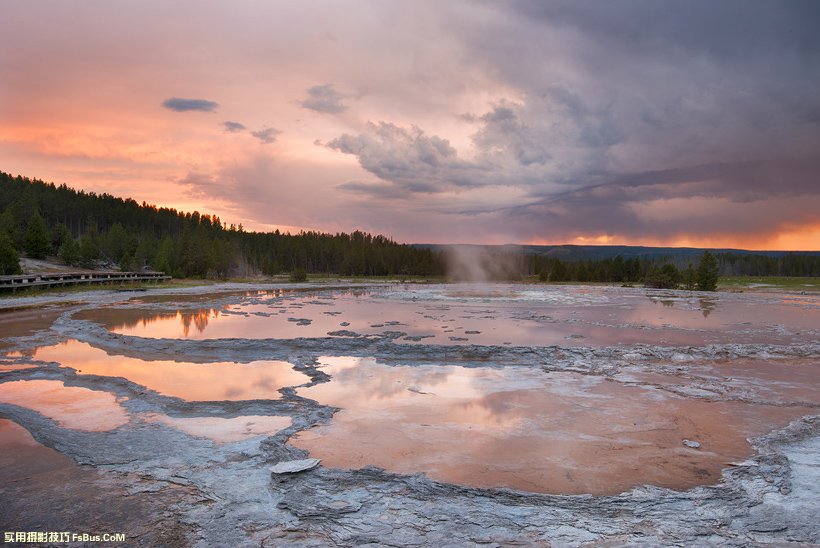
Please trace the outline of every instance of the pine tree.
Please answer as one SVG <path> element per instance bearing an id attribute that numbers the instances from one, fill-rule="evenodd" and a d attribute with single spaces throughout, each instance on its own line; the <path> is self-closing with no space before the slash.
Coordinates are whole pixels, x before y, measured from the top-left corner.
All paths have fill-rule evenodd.
<path id="1" fill-rule="evenodd" d="M 60 247 L 59 252 L 59 256 L 64 263 L 69 266 L 75 266 L 78 264 L 80 257 L 80 252 L 79 245 L 69 234 Z"/>
<path id="2" fill-rule="evenodd" d="M 87 234 L 81 238 L 79 246 L 79 264 L 85 268 L 92 268 L 96 266 L 96 262 L 99 257 L 99 249 L 93 237 Z"/>
<path id="3" fill-rule="evenodd" d="M 14 215 L 11 207 L 7 207 L 0 215 L 0 236 L 5 235 L 7 236 L 12 245 L 14 245 L 14 241 L 18 230 Z"/>
<path id="4" fill-rule="evenodd" d="M 555 282 L 567 281 L 569 278 L 569 274 L 567 266 L 560 260 L 556 259 L 554 264 L 551 270 L 549 280 Z"/>
<path id="5" fill-rule="evenodd" d="M 680 274 L 677 268 L 672 263 L 667 263 L 660 267 L 653 267 L 647 274 L 644 280 L 644 284 L 648 287 L 664 289 L 676 289 L 680 281 Z"/>
<path id="6" fill-rule="evenodd" d="M 697 271 L 697 289 L 703 291 L 715 291 L 717 287 L 719 268 L 717 258 L 707 250 L 702 256 Z"/>
<path id="7" fill-rule="evenodd" d="M 134 257 L 126 252 L 125 252 L 120 259 L 119 262 L 120 271 L 125 272 L 129 272 L 135 270 L 134 266 L 135 262 Z"/>
<path id="8" fill-rule="evenodd" d="M 19 256 L 10 239 L 5 233 L 0 233 L 0 275 L 12 275 L 22 273 L 19 263 Z"/>
<path id="9" fill-rule="evenodd" d="M 681 277 L 683 285 L 685 289 L 690 291 L 695 289 L 697 285 L 697 274 L 691 263 L 689 263 L 686 269 L 682 273 Z"/>
<path id="10" fill-rule="evenodd" d="M 42 259 L 46 257 L 51 250 L 51 243 L 45 223 L 39 213 L 35 212 L 29 222 L 23 241 L 24 248 L 28 256 L 37 259 Z"/>
<path id="11" fill-rule="evenodd" d="M 69 230 L 61 221 L 54 226 L 51 232 L 51 239 L 52 251 L 54 254 L 58 254 L 64 242 L 72 238 L 71 232 Z"/>

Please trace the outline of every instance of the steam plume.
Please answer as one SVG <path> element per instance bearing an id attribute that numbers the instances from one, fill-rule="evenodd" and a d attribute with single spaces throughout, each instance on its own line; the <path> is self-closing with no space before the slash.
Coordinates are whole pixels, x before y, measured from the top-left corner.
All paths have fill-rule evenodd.
<path id="1" fill-rule="evenodd" d="M 446 247 L 445 254 L 448 278 L 452 281 L 463 282 L 476 282 L 509 281 L 521 279 L 523 271 L 523 256 L 518 246 L 491 247 L 472 245 L 454 245 Z"/>

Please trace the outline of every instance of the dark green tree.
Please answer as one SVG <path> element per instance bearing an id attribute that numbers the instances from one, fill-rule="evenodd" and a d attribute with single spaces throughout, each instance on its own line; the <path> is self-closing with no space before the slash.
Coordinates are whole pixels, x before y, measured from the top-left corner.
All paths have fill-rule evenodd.
<path id="1" fill-rule="evenodd" d="M 6 235 L 12 244 L 13 246 L 17 233 L 18 229 L 14 214 L 11 207 L 7 207 L 0 215 L 0 235 Z"/>
<path id="2" fill-rule="evenodd" d="M 717 258 L 707 250 L 701 257 L 697 270 L 697 289 L 703 291 L 715 291 L 717 288 L 717 283 L 719 275 L 719 266 Z"/>
<path id="3" fill-rule="evenodd" d="M 697 274 L 691 263 L 689 263 L 686 269 L 681 272 L 681 282 L 685 290 L 691 290 L 689 291 L 696 289 L 697 283 Z"/>
<path id="4" fill-rule="evenodd" d="M 69 266 L 75 266 L 79 263 L 80 257 L 80 251 L 79 244 L 69 235 L 63 242 L 59 250 L 59 256 L 64 263 Z"/>
<path id="5" fill-rule="evenodd" d="M 70 231 L 64 223 L 61 222 L 54 225 L 51 232 L 51 248 L 53 254 L 59 254 L 59 251 L 65 241 L 73 238 Z"/>
<path id="6" fill-rule="evenodd" d="M 22 273 L 19 263 L 19 256 L 10 239 L 5 233 L 0 233 L 0 275 L 12 275 Z"/>
<path id="7" fill-rule="evenodd" d="M 554 282 L 558 282 L 567 281 L 569 278 L 569 272 L 567 266 L 560 260 L 556 259 L 551 271 L 549 279 Z"/>
<path id="8" fill-rule="evenodd" d="M 100 254 L 98 246 L 94 239 L 91 235 L 87 234 L 81 238 L 79 245 L 79 265 L 85 268 L 94 268 L 98 259 Z"/>
<path id="9" fill-rule="evenodd" d="M 99 238 L 100 251 L 107 259 L 119 261 L 125 255 L 133 256 L 135 250 L 137 245 L 136 241 L 126 230 L 121 223 L 114 223 L 106 233 Z"/>
<path id="10" fill-rule="evenodd" d="M 304 268 L 297 268 L 290 274 L 289 281 L 295 283 L 299 282 L 303 282 L 307 280 L 307 274 Z"/>
<path id="11" fill-rule="evenodd" d="M 672 263 L 667 263 L 660 267 L 654 267 L 649 270 L 644 280 L 644 284 L 648 287 L 663 289 L 676 289 L 680 282 L 680 274 L 677 268 Z"/>
<path id="12" fill-rule="evenodd" d="M 118 262 L 121 272 L 129 272 L 135 270 L 134 266 L 135 262 L 134 256 L 130 255 L 126 251 L 122 256 Z"/>
<path id="13" fill-rule="evenodd" d="M 178 258 L 175 253 L 173 240 L 168 235 L 161 240 L 155 253 L 151 259 L 150 264 L 153 270 L 165 272 L 176 277 L 184 276 L 184 273 L 179 272 L 175 264 L 175 258 Z"/>
<path id="14" fill-rule="evenodd" d="M 575 275 L 577 281 L 584 282 L 589 281 L 589 275 L 587 265 L 583 260 L 578 265 Z"/>
<path id="15" fill-rule="evenodd" d="M 39 212 L 35 212 L 29 221 L 24 237 L 23 242 L 24 249 L 29 257 L 40 259 L 45 258 L 51 250 L 51 241 L 44 221 Z"/>

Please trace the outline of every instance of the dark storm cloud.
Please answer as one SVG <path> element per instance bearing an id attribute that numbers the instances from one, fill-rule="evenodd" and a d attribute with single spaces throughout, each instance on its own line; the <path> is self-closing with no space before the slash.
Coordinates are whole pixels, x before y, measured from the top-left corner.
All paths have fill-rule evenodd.
<path id="1" fill-rule="evenodd" d="M 498 149 L 500 151 L 510 149 L 517 162 L 526 166 L 533 164 L 545 164 L 552 156 L 538 140 L 533 138 L 531 129 L 520 120 L 514 109 L 507 106 L 498 106 L 478 119 L 483 123 L 483 127 L 476 135 L 474 141 L 484 150 Z"/>
<path id="2" fill-rule="evenodd" d="M 259 140 L 264 144 L 271 144 L 275 142 L 277 137 L 281 132 L 277 129 L 268 127 L 257 131 L 252 131 L 250 134 Z"/>
<path id="3" fill-rule="evenodd" d="M 358 181 L 352 181 L 337 185 L 339 189 L 376 198 L 407 198 L 413 193 L 430 194 L 439 193 L 440 189 L 432 185 L 421 182 L 409 182 L 405 184 L 399 185 L 391 183 L 366 183 Z"/>
<path id="4" fill-rule="evenodd" d="M 199 99 L 190 99 L 173 97 L 164 101 L 161 106 L 177 112 L 197 111 L 204 112 L 213 112 L 219 107 L 218 103 L 209 100 Z"/>
<path id="5" fill-rule="evenodd" d="M 712 164 L 618 176 L 604 182 L 559 193 L 548 194 L 529 204 L 508 208 L 500 216 L 526 233 L 534 224 L 551 233 L 613 233 L 613 226 L 623 236 L 638 237 L 648 234 L 687 234 L 754 233 L 762 228 L 787 224 L 816 222 L 817 185 L 816 176 L 820 169 L 820 159 L 801 161 L 753 161 L 729 164 Z"/>
<path id="6" fill-rule="evenodd" d="M 301 102 L 301 107 L 323 113 L 336 114 L 343 112 L 348 108 L 342 102 L 345 97 L 337 91 L 329 83 L 324 85 L 317 85 L 308 89 L 308 97 Z"/>
<path id="7" fill-rule="evenodd" d="M 226 121 L 222 123 L 222 125 L 226 132 L 233 133 L 244 131 L 247 127 L 241 123 L 233 121 Z"/>
<path id="8" fill-rule="evenodd" d="M 475 153 L 471 159 L 462 159 L 447 139 L 434 135 L 429 135 L 417 127 L 404 128 L 390 123 L 369 124 L 364 132 L 357 135 L 344 134 L 324 146 L 356 156 L 362 167 L 383 181 L 399 186 L 406 193 L 432 193 L 458 189 L 473 189 L 491 186 L 511 186 L 549 191 L 569 182 L 581 171 L 585 178 L 599 172 L 605 150 L 621 140 L 617 130 L 611 127 L 606 113 L 588 108 L 568 90 L 562 88 L 558 90 L 548 90 L 526 104 L 503 102 L 493 106 L 490 111 L 480 115 L 469 114 L 459 117 L 477 126 L 472 138 Z M 374 196 L 382 197 L 386 194 L 381 186 L 369 185 L 354 188 L 342 184 L 341 189 L 363 192 L 372 191 Z"/>
<path id="9" fill-rule="evenodd" d="M 545 2 L 537 0 L 512 0 L 511 5 L 529 19 L 540 21 L 551 26 L 567 26 L 577 28 L 609 47 L 615 46 L 635 53 L 655 55 L 661 50 L 667 53 L 675 51 L 688 57 L 702 53 L 720 59 L 746 59 L 761 52 L 768 53 L 774 50 L 789 51 L 798 55 L 817 56 L 820 39 L 816 30 L 820 14 L 820 4 L 813 0 L 787 0 L 779 3 L 766 0 L 692 0 L 685 2 L 662 2 L 654 0 L 627 0 L 616 2 L 602 2 L 567 0 Z"/>
<path id="10" fill-rule="evenodd" d="M 435 135 L 429 136 L 417 127 L 406 128 L 382 122 L 377 124 L 369 123 L 366 131 L 357 135 L 345 134 L 325 144 L 329 148 L 356 156 L 361 166 L 384 181 L 391 183 L 410 193 L 435 193 L 454 186 L 477 186 L 483 184 L 480 170 L 472 163 L 461 160 L 450 142 Z M 384 188 L 377 186 L 360 187 L 347 184 L 340 187 L 361 192 L 371 188 L 376 195 L 384 196 Z"/>
<path id="11" fill-rule="evenodd" d="M 358 135 L 342 135 L 327 146 L 357 157 L 361 166 L 383 182 L 340 186 L 344 190 L 417 205 L 424 203 L 426 189 L 478 189 L 497 184 L 519 190 L 520 204 L 493 209 L 492 197 L 461 212 L 491 211 L 498 225 L 512 227 L 519 238 L 597 233 L 664 238 L 672 235 L 775 230 L 792 222 L 820 223 L 820 163 L 816 159 L 820 140 L 820 1 L 784 1 L 661 2 L 629 0 L 609 3 L 578 1 L 510 1 L 497 17 L 457 26 L 464 62 L 482 66 L 517 94 L 482 111 L 463 114 L 458 119 L 474 125 L 471 156 L 462 156 L 443 138 L 414 127 L 409 131 L 388 123 L 373 124 Z M 448 144 L 430 157 L 418 151 L 434 142 Z"/>

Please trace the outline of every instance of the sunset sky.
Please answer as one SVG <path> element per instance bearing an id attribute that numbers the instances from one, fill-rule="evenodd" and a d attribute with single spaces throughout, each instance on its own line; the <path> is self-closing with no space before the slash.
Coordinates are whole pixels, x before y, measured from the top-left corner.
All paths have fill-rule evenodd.
<path id="1" fill-rule="evenodd" d="M 820 238 L 820 1 L 705 1 L 381 1 L 72 1 L 4 0 L 0 12 L 0 170 L 182 209 L 216 213 L 225 221 L 254 229 L 345 231 L 359 229 L 386 234 L 402 242 L 635 244 L 819 250 Z"/>

